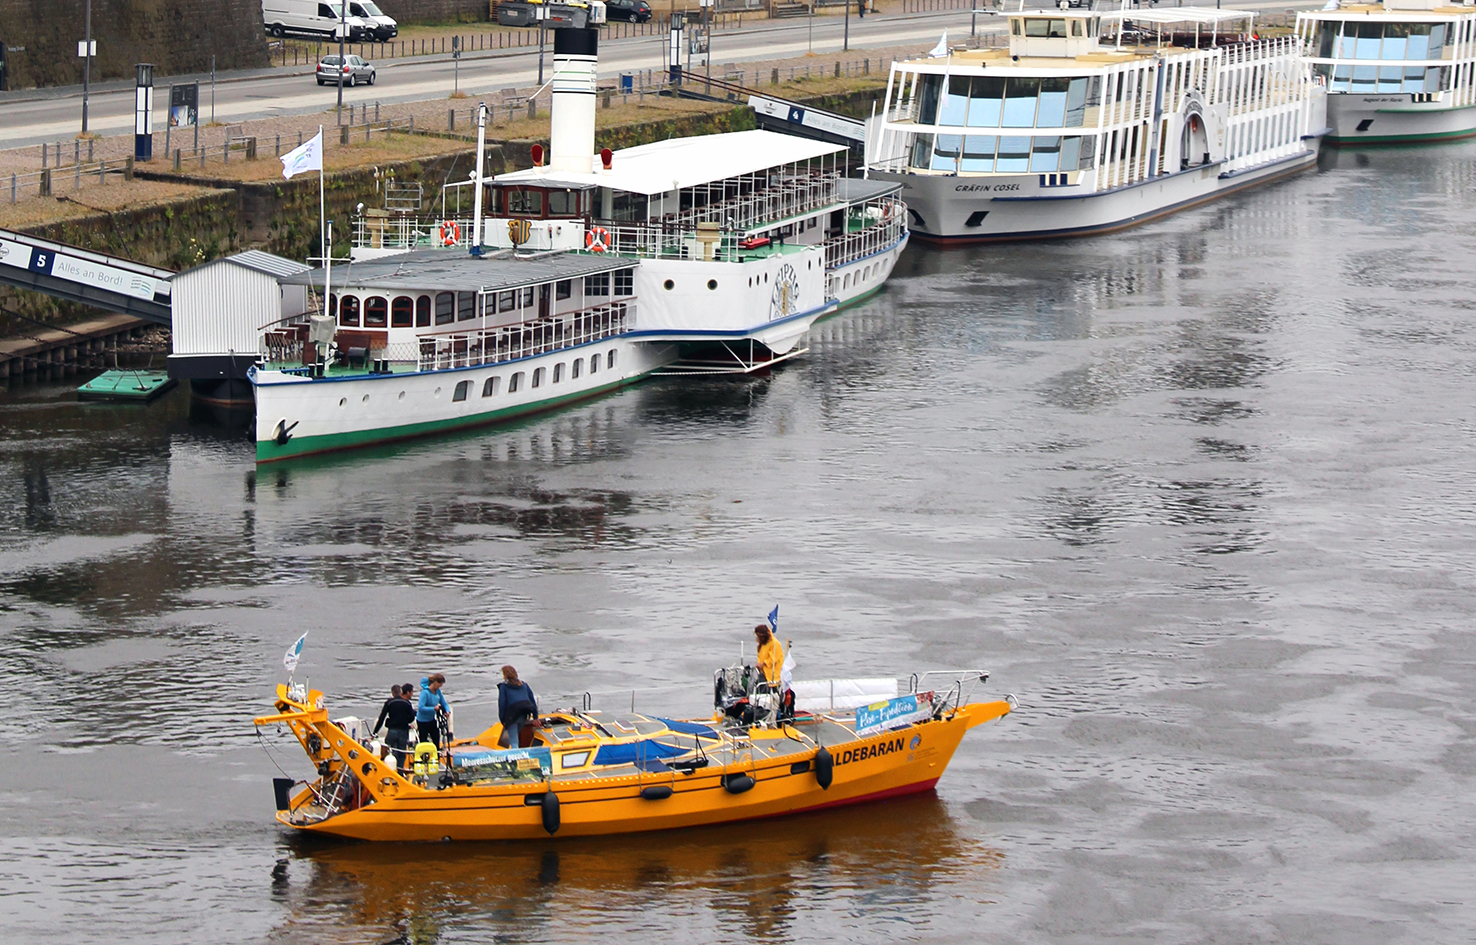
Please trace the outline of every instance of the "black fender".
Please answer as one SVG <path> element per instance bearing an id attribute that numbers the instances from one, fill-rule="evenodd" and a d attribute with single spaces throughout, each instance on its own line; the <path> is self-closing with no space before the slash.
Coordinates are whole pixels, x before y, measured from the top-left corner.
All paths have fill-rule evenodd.
<path id="1" fill-rule="evenodd" d="M 561 825 L 560 804 L 558 797 L 554 792 L 550 791 L 542 795 L 541 804 L 542 824 L 547 833 L 551 835 L 557 832 Z"/>
<path id="2" fill-rule="evenodd" d="M 823 790 L 828 790 L 833 780 L 834 759 L 828 749 L 822 746 L 818 749 L 814 761 L 814 769 L 817 782 Z"/>
<path id="3" fill-rule="evenodd" d="M 756 782 L 753 777 L 746 774 L 727 775 L 723 779 L 723 785 L 730 794 L 741 794 L 753 788 Z"/>
<path id="4" fill-rule="evenodd" d="M 668 798 L 672 796 L 673 790 L 670 785 L 650 785 L 641 790 L 640 795 L 643 799 L 652 800 L 660 800 Z"/>

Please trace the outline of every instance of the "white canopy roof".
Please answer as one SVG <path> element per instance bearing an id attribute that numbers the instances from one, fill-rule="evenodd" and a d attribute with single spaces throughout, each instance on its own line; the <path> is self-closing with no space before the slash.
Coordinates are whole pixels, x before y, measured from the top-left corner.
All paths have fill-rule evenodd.
<path id="1" fill-rule="evenodd" d="M 1206 24 L 1216 24 L 1228 21 L 1255 17 L 1255 12 L 1226 9 L 1207 9 L 1182 7 L 1167 9 L 1146 9 L 1122 10 L 1100 13 L 1102 20 L 1117 20 L 1126 19 L 1136 22 L 1165 24 L 1170 23 L 1192 22 Z"/>
<path id="2" fill-rule="evenodd" d="M 497 183 L 522 183 L 579 188 L 598 186 L 647 195 L 698 185 L 848 150 L 845 146 L 762 130 L 669 139 L 613 152 L 611 171 L 602 170 L 598 155 L 591 155 L 591 172 L 554 171 L 546 167 L 521 170 L 496 177 Z"/>

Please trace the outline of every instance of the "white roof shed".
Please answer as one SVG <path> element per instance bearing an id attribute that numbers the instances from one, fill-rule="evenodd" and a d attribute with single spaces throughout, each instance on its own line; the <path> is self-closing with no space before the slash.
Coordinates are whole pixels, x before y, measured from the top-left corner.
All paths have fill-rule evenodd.
<path id="1" fill-rule="evenodd" d="M 306 265 L 255 249 L 221 258 L 179 273 L 172 280 L 172 343 L 175 356 L 257 353 L 262 329 L 285 318 L 303 314 L 308 309 L 307 287 L 283 285 L 282 279 L 310 270 Z"/>

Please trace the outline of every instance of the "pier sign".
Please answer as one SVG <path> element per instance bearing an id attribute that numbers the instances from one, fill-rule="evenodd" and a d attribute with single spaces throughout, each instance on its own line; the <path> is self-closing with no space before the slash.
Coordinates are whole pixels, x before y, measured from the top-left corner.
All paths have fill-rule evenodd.
<path id="1" fill-rule="evenodd" d="M 152 302 L 161 291 L 168 296 L 168 283 L 139 273 L 101 263 L 40 249 L 36 249 L 26 267 L 36 272 L 64 279 L 87 286 L 114 292 Z"/>
<path id="2" fill-rule="evenodd" d="M 896 725 L 909 724 L 931 716 L 933 708 L 931 700 L 921 703 L 917 695 L 910 694 L 888 700 L 857 708 L 855 714 L 855 732 L 857 736 L 866 736 Z"/>
<path id="3" fill-rule="evenodd" d="M 27 245 L 11 241 L 0 239 L 0 265 L 5 265 L 23 269 L 31 269 L 31 260 L 32 248 Z"/>

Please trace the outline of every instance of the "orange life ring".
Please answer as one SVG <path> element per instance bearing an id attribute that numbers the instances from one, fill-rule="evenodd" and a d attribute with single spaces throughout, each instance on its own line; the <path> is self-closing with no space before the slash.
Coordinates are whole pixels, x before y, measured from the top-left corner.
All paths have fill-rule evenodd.
<path id="1" fill-rule="evenodd" d="M 454 221 L 444 221 L 440 227 L 440 238 L 443 246 L 453 246 L 460 242 L 460 228 L 458 223 Z"/>
<path id="2" fill-rule="evenodd" d="M 586 247 L 590 252 L 601 253 L 608 251 L 610 243 L 610 235 L 607 229 L 601 226 L 594 226 L 586 231 Z"/>

